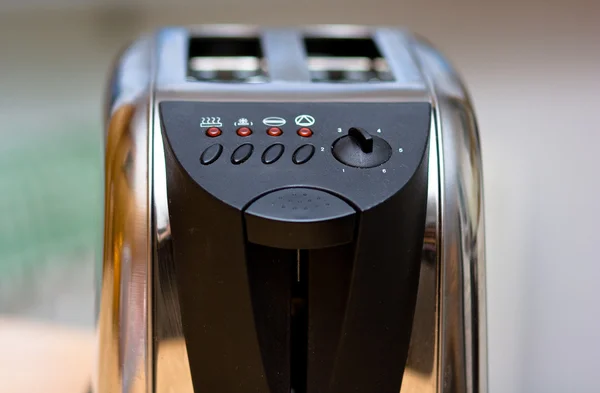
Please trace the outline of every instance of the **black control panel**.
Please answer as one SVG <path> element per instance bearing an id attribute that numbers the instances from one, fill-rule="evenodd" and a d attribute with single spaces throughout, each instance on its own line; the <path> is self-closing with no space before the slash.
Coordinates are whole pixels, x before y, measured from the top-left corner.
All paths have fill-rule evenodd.
<path id="1" fill-rule="evenodd" d="M 418 167 L 426 151 L 430 127 L 431 107 L 429 103 L 262 103 L 166 101 L 160 103 L 160 112 L 167 146 L 190 177 L 210 193 L 234 207 L 241 208 L 265 192 L 287 187 L 311 187 L 326 190 L 342 196 L 362 210 L 379 203 L 403 187 Z"/>

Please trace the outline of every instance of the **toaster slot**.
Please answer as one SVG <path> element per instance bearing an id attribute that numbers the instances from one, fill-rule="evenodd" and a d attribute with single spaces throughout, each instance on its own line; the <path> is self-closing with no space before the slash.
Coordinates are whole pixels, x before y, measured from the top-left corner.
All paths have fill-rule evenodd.
<path id="1" fill-rule="evenodd" d="M 345 38 L 305 37 L 304 43 L 307 54 L 308 67 L 313 82 L 354 83 L 364 83 L 393 81 L 394 79 L 387 61 L 382 55 L 374 41 L 369 38 Z"/>
<path id="2" fill-rule="evenodd" d="M 254 83 L 265 83 L 268 79 L 266 64 L 262 51 L 260 40 L 256 37 L 195 37 L 190 40 L 188 60 L 188 80 L 195 81 L 209 82 Z"/>
<path id="3" fill-rule="evenodd" d="M 292 320 L 294 300 L 297 296 L 297 258 L 295 250 L 286 250 L 247 243 L 247 260 L 246 264 L 257 336 L 260 348 L 265 375 L 271 393 L 290 393 L 292 367 L 289 365 L 297 362 L 291 359 L 292 335 L 291 327 L 297 322 Z"/>
<path id="4" fill-rule="evenodd" d="M 291 302 L 290 351 L 290 361 L 291 371 L 290 376 L 291 392 L 298 393 L 306 393 L 307 389 L 308 341 L 308 270 L 309 266 L 308 261 L 308 250 L 297 250 L 296 267 L 295 275 L 292 279 Z"/>

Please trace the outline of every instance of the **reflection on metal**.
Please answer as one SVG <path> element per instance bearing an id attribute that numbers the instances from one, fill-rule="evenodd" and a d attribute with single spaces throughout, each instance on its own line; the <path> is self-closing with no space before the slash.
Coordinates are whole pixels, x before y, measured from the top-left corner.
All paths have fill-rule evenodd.
<path id="1" fill-rule="evenodd" d="M 149 237 L 150 229 L 148 195 L 149 184 L 148 157 L 148 122 L 150 103 L 147 93 L 147 81 L 136 85 L 132 82 L 149 73 L 138 67 L 149 64 L 147 56 L 143 61 L 138 57 L 146 55 L 149 48 L 147 43 L 140 41 L 125 52 L 112 77 L 107 105 L 110 116 L 106 126 L 105 163 L 104 250 L 98 292 L 100 306 L 98 312 L 98 329 L 97 368 L 93 384 L 94 392 L 149 393 L 149 381 L 148 356 L 150 342 L 148 333 L 149 321 L 149 279 L 150 270 Z"/>
<path id="2" fill-rule="evenodd" d="M 161 341 L 157 351 L 156 359 L 160 366 L 156 370 L 156 392 L 175 393 L 194 393 L 192 383 L 185 342 L 183 338 L 175 338 Z"/>
<path id="3" fill-rule="evenodd" d="M 439 316 L 438 309 L 439 295 L 438 291 L 439 257 L 438 249 L 439 243 L 439 183 L 438 138 L 436 116 L 432 115 L 429 152 L 430 156 L 428 179 L 429 184 L 424 243 L 418 294 L 410 346 L 406 367 L 400 393 L 430 393 L 437 392 L 438 363 L 437 358 L 439 351 Z"/>
<path id="4" fill-rule="evenodd" d="M 412 338 L 401 393 L 487 393 L 487 375 L 483 199 L 480 149 L 476 123 L 470 101 L 457 75 L 438 52 L 422 40 L 400 32 L 376 32 L 379 42 L 390 49 L 395 42 L 410 43 L 409 51 L 422 76 L 405 78 L 406 83 L 343 86 L 287 82 L 238 87 L 187 83 L 184 43 L 189 32 L 185 29 L 171 29 L 159 32 L 153 40 L 141 40 L 125 52 L 115 70 L 109 102 L 106 148 L 105 248 L 100 295 L 99 322 L 99 361 L 95 388 L 98 393 L 192 393 L 193 389 L 182 330 L 170 233 L 166 186 L 166 172 L 162 131 L 156 104 L 165 99 L 283 101 L 431 101 L 434 107 L 430 145 L 428 209 L 420 284 Z M 331 33 L 360 36 L 368 33 L 366 29 L 345 27 Z M 238 29 L 237 34 L 257 34 L 257 29 Z M 399 64 L 390 62 L 391 72 L 400 76 Z M 156 67 L 150 58 L 158 59 Z M 204 33 L 209 28 L 197 28 Z"/>
<path id="5" fill-rule="evenodd" d="M 415 52 L 435 98 L 438 133 L 440 184 L 440 225 L 438 254 L 439 272 L 439 306 L 438 334 L 439 348 L 438 392 L 487 393 L 487 339 L 485 279 L 485 258 L 482 165 L 478 131 L 472 105 L 460 78 L 440 53 L 422 39 L 415 41 Z"/>
<path id="6" fill-rule="evenodd" d="M 99 315 L 100 344 L 99 349 L 100 370 L 99 391 L 146 392 L 147 317 L 148 249 L 149 244 L 147 234 L 149 229 L 147 195 L 148 179 L 146 166 L 147 158 L 147 107 L 126 104 L 115 111 L 109 127 L 109 133 L 107 141 L 105 227 L 104 264 L 102 274 L 100 301 L 102 305 Z"/>

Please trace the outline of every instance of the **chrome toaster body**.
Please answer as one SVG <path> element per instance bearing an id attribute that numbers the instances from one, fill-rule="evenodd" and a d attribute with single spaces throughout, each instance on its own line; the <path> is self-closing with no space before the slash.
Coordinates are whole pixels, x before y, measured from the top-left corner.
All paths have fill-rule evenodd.
<path id="1" fill-rule="evenodd" d="M 158 104 L 165 100 L 224 102 L 428 102 L 433 106 L 430 132 L 427 213 L 419 287 L 408 360 L 400 393 L 486 393 L 487 375 L 483 201 L 481 157 L 477 125 L 469 97 L 457 74 L 444 57 L 427 42 L 405 31 L 389 28 L 367 28 L 351 26 L 314 26 L 296 29 L 262 29 L 249 26 L 203 26 L 187 28 L 168 28 L 140 38 L 122 53 L 113 71 L 108 92 L 106 113 L 105 210 L 104 253 L 98 284 L 98 349 L 94 388 L 97 393 L 193 393 L 191 377 L 182 329 L 174 267 L 167 197 L 165 158 Z M 317 79 L 327 70 L 327 59 L 308 59 L 301 40 L 306 37 L 372 38 L 387 64 L 373 68 L 383 81 L 344 83 Z M 263 64 L 247 58 L 231 68 L 241 77 L 249 75 L 247 83 L 221 83 L 202 79 L 202 72 L 210 79 L 210 63 L 191 64 L 188 53 L 190 37 L 258 37 L 264 51 Z M 190 78 L 190 66 L 201 74 L 199 78 Z M 338 68 L 353 67 L 360 72 L 360 64 L 349 63 Z M 260 77 L 264 68 L 269 73 L 265 81 Z"/>

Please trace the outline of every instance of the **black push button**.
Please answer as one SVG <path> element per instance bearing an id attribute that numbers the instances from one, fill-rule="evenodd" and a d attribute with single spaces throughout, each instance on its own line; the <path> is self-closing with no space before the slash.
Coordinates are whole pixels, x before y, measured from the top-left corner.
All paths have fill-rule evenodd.
<path id="1" fill-rule="evenodd" d="M 262 160 L 264 164 L 270 164 L 276 162 L 282 155 L 284 151 L 284 146 L 281 144 L 273 144 L 265 150 L 262 156 Z"/>
<path id="2" fill-rule="evenodd" d="M 223 149 L 222 145 L 217 143 L 212 145 L 205 149 L 200 158 L 200 160 L 201 164 L 206 165 L 212 164 L 214 162 L 219 158 L 223 150 Z"/>
<path id="3" fill-rule="evenodd" d="M 240 164 L 248 160 L 251 155 L 253 151 L 253 147 L 252 145 L 247 143 L 240 146 L 234 151 L 231 158 L 231 162 L 236 165 Z"/>
<path id="4" fill-rule="evenodd" d="M 303 164 L 310 160 L 314 154 L 315 148 L 313 145 L 307 144 L 298 148 L 294 153 L 292 159 L 295 164 Z"/>

